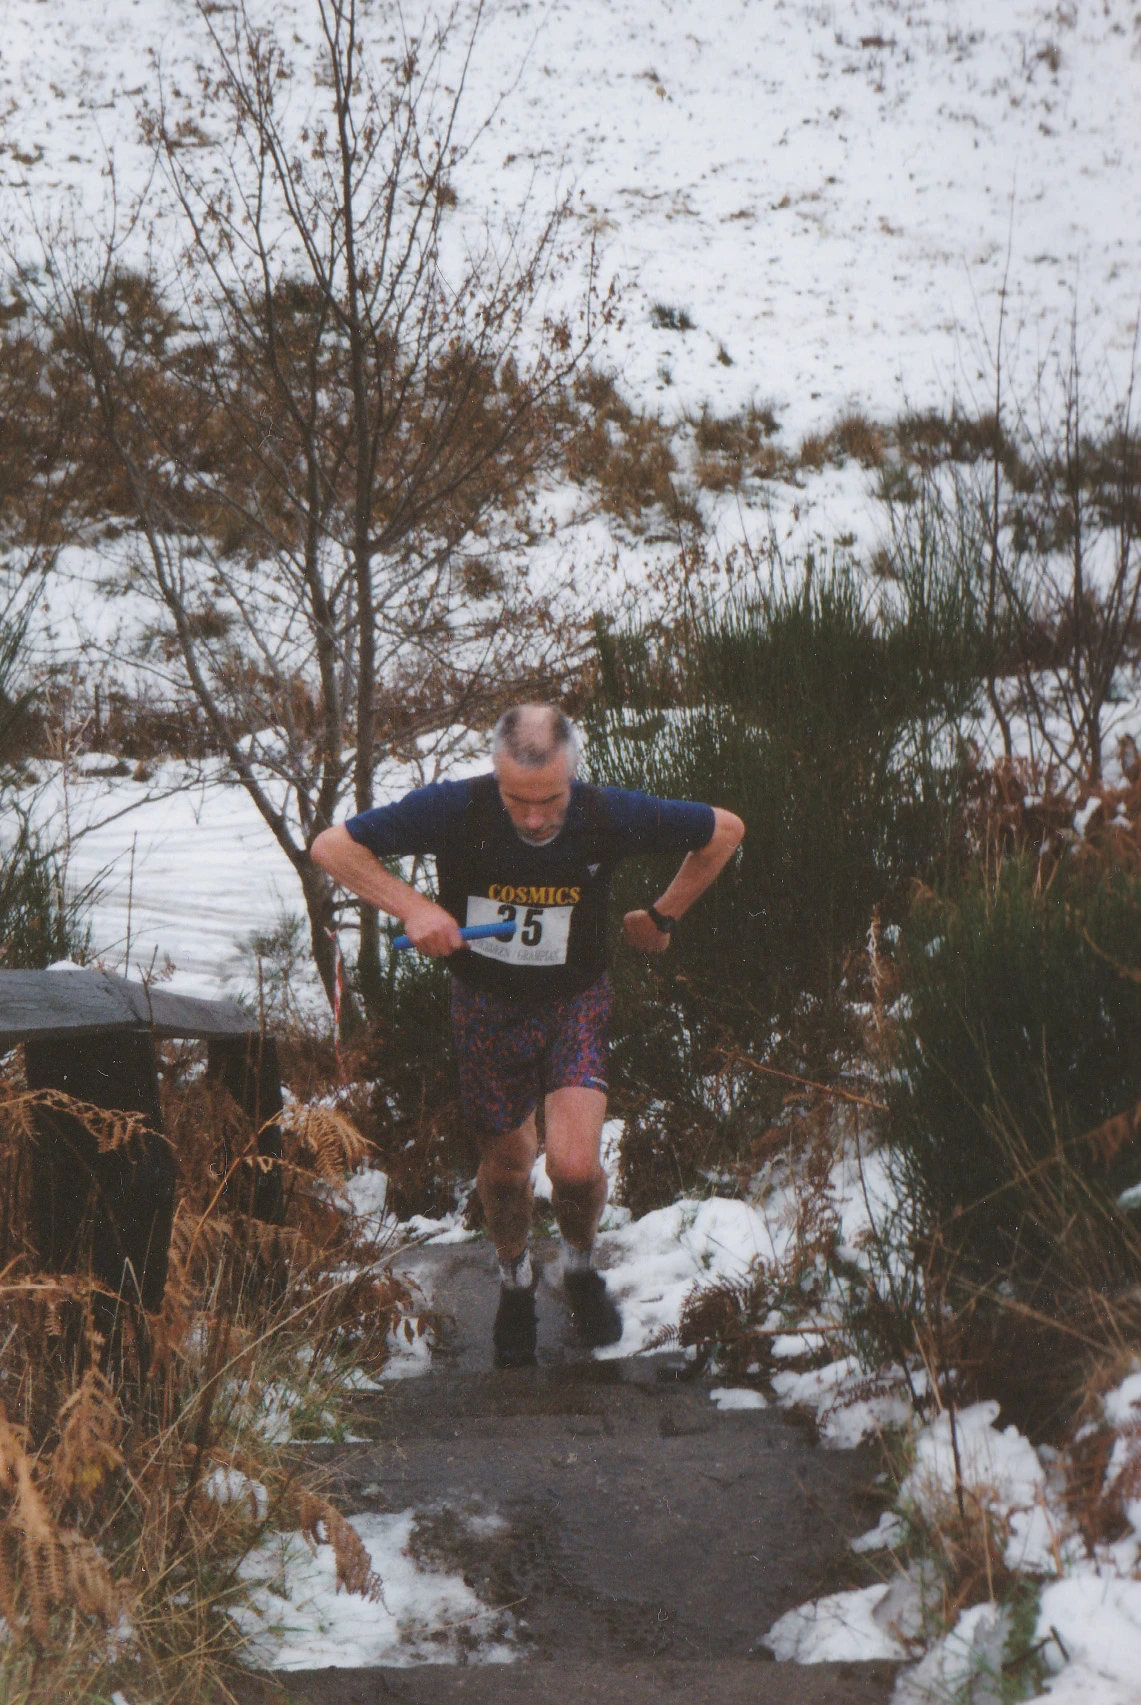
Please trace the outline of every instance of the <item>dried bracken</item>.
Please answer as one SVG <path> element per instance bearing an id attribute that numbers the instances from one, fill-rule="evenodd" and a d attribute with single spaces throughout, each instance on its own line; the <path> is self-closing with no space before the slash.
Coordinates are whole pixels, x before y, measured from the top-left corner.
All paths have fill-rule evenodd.
<path id="1" fill-rule="evenodd" d="M 369 1150 L 353 1123 L 335 1108 L 292 1106 L 283 1118 L 285 1156 L 258 1154 L 260 1132 L 220 1083 L 203 1076 L 195 1055 L 168 1048 L 161 1059 L 163 1127 L 178 1159 L 178 1189 L 162 1307 L 150 1314 L 124 1301 L 88 1272 L 46 1273 L 37 1262 L 28 1152 L 46 1118 L 81 1123 L 96 1152 L 124 1151 L 149 1130 L 142 1114 L 105 1111 L 54 1091 L 30 1092 L 14 1071 L 0 1085 L 0 1611 L 9 1629 L 2 1679 L 19 1689 L 33 1667 L 38 1689 L 114 1693 L 126 1662 L 152 1700 L 224 1697 L 223 1669 L 240 1641 L 223 1608 L 240 1586 L 238 1566 L 267 1523 L 331 1545 L 343 1590 L 377 1597 L 382 1589 L 358 1533 L 275 1445 L 283 1416 L 317 1416 L 322 1430 L 341 1399 L 347 1359 L 375 1372 L 384 1363 L 391 1326 L 415 1309 L 407 1287 L 377 1267 L 377 1250 L 338 1207 L 333 1189 Z M 246 1180 L 265 1167 L 281 1167 L 281 1224 L 255 1219 Z"/>
<path id="2" fill-rule="evenodd" d="M 370 1153 L 370 1145 L 349 1119 L 335 1108 L 292 1104 L 276 1119 L 289 1141 L 291 1157 L 302 1163 L 320 1178 L 332 1182 L 340 1182 L 346 1173 L 361 1165 Z"/>
<path id="3" fill-rule="evenodd" d="M 17 1606 L 21 1597 L 27 1602 L 27 1626 L 41 1643 L 49 1638 L 52 1614 L 72 1607 L 82 1615 L 96 1617 L 107 1626 L 119 1615 L 119 1596 L 105 1563 L 94 1543 L 77 1531 L 58 1524 L 34 1478 L 32 1462 L 17 1431 L 0 1412 L 0 1492 L 8 1498 L 0 1533 L 0 1601 L 10 1626 L 21 1627 Z M 12 1565 L 14 1557 L 19 1563 L 18 1579 Z"/>
<path id="4" fill-rule="evenodd" d="M 382 1599 L 382 1583 L 373 1570 L 367 1550 L 356 1531 L 333 1505 L 312 1493 L 302 1490 L 298 1497 L 297 1506 L 300 1529 L 314 1549 L 323 1540 L 331 1545 L 334 1553 L 338 1589 L 357 1594 L 374 1601 Z"/>
<path id="5" fill-rule="evenodd" d="M 6 1083 L 0 1083 L 0 1131 L 17 1140 L 35 1138 L 35 1111 L 60 1114 L 76 1119 L 95 1140 L 100 1154 L 123 1149 L 141 1142 L 150 1134 L 146 1116 L 137 1112 L 111 1111 L 80 1100 L 56 1089 L 16 1090 Z"/>
<path id="6" fill-rule="evenodd" d="M 59 1492 L 64 1497 L 90 1503 L 102 1487 L 107 1477 L 122 1465 L 123 1458 L 119 1448 L 124 1428 L 124 1421 L 114 1389 L 104 1374 L 96 1366 L 88 1366 L 78 1387 L 65 1402 L 58 1415 L 59 1441 L 51 1461 L 52 1477 Z"/>

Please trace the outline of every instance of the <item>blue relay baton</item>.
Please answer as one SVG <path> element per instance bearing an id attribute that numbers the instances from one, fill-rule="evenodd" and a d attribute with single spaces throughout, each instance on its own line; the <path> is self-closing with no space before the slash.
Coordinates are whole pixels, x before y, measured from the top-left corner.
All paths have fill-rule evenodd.
<path id="1" fill-rule="evenodd" d="M 505 921 L 499 923 L 462 927 L 460 931 L 461 937 L 466 941 L 470 941 L 493 938 L 506 941 L 512 939 L 516 931 L 515 922 Z M 395 937 L 392 943 L 395 950 L 402 951 L 412 948 L 413 944 L 407 934 Z"/>

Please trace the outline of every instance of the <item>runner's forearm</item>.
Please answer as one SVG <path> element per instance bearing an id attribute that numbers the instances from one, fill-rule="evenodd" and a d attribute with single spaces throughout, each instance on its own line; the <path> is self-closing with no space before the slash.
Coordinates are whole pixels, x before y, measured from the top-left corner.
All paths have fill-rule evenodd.
<path id="1" fill-rule="evenodd" d="M 352 891 L 362 899 L 406 923 L 418 911 L 435 905 L 431 899 L 388 871 L 371 852 L 354 841 L 342 825 L 322 832 L 315 840 L 311 849 L 312 859 L 342 886 Z"/>
<path id="2" fill-rule="evenodd" d="M 711 885 L 743 839 L 745 828 L 741 820 L 732 813 L 714 807 L 715 825 L 713 836 L 704 848 L 688 854 L 673 881 L 655 904 L 658 911 L 666 917 L 679 918 Z"/>

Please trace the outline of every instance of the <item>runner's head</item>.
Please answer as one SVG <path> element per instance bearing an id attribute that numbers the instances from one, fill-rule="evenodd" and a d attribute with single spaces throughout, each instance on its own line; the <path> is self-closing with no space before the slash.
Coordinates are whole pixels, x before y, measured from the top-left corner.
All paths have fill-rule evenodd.
<path id="1" fill-rule="evenodd" d="M 579 757 L 579 743 L 572 723 L 557 707 L 543 704 L 525 704 L 511 707 L 498 721 L 492 736 L 492 755 L 501 798 L 519 837 L 531 845 L 544 845 L 560 833 L 570 804 L 571 788 Z"/>

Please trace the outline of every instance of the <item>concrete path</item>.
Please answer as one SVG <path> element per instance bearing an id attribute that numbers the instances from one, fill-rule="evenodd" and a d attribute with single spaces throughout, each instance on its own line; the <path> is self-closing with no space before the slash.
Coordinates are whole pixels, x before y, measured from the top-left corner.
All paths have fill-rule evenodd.
<path id="1" fill-rule="evenodd" d="M 367 1671 L 329 1670 L 284 1676 L 288 1697 L 324 1705 L 368 1705 L 381 1700 L 416 1705 L 605 1705 L 667 1705 L 683 1696 L 690 1704 L 878 1705 L 891 1697 L 892 1665 L 776 1665 L 758 1642 L 783 1611 L 853 1580 L 848 1538 L 874 1524 L 878 1507 L 871 1483 L 879 1465 L 873 1453 L 821 1451 L 803 1429 L 773 1410 L 720 1413 L 678 1357 L 660 1356 L 598 1363 L 575 1347 L 558 1289 L 540 1282 L 540 1366 L 510 1373 L 491 1370 L 490 1335 L 497 1290 L 493 1252 L 481 1242 L 423 1250 L 406 1264 L 452 1320 L 428 1377 L 393 1384 L 361 1408 L 360 1420 L 377 1442 L 339 1448 L 329 1462 L 334 1494 L 346 1512 L 417 1510 L 416 1547 L 421 1556 L 461 1573 L 486 1603 L 508 1609 L 522 1658 L 512 1666 L 444 1665 Z"/>

